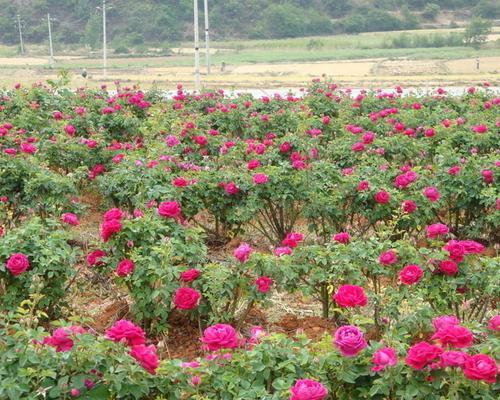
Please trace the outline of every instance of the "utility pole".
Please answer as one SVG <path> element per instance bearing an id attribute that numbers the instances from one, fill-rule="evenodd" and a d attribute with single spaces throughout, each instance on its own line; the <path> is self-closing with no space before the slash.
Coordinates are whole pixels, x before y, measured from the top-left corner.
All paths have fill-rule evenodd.
<path id="1" fill-rule="evenodd" d="M 107 77 L 107 48 L 106 27 L 106 0 L 103 0 L 102 10 L 103 20 L 103 73 L 105 80 Z"/>
<path id="2" fill-rule="evenodd" d="M 20 42 L 21 54 L 24 55 L 24 46 L 22 33 L 22 29 L 20 16 L 21 15 L 17 14 L 17 20 L 19 32 Z"/>
<path id="3" fill-rule="evenodd" d="M 199 37 L 198 14 L 198 0 L 194 0 L 194 41 L 195 49 L 194 47 L 195 53 L 195 90 L 199 92 L 200 88 L 200 68 L 199 45 Z"/>
<path id="4" fill-rule="evenodd" d="M 208 5 L 208 0 L 204 0 L 204 8 L 205 30 L 205 37 L 206 59 L 206 63 L 207 75 L 210 74 L 211 70 L 210 54 L 209 37 L 209 26 Z"/>
<path id="5" fill-rule="evenodd" d="M 51 20 L 49 12 L 47 15 L 48 26 L 49 40 L 49 55 L 50 53 L 49 62 L 51 67 L 53 67 L 54 63 L 53 44 L 52 39 L 51 24 Z"/>

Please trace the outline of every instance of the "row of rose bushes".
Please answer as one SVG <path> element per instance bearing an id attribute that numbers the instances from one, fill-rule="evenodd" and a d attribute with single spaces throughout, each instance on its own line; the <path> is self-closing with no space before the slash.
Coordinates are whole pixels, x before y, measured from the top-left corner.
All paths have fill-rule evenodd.
<path id="1" fill-rule="evenodd" d="M 81 190 L 98 180 L 98 189 L 111 204 L 130 210 L 167 199 L 179 201 L 187 218 L 194 218 L 201 213 L 208 213 L 207 230 L 222 238 L 239 233 L 250 222 L 274 243 L 281 240 L 299 218 L 305 218 L 317 235 L 326 236 L 344 228 L 338 221 L 350 221 L 361 233 L 368 232 L 377 222 L 389 219 L 402 208 L 410 216 L 400 228 L 414 231 L 438 218 L 457 234 L 496 241 L 495 226 L 498 222 L 495 172 L 498 167 L 495 155 L 499 122 L 496 116 L 499 101 L 492 92 L 471 90 L 466 96 L 453 97 L 439 91 L 435 96 L 403 97 L 380 93 L 362 94 L 354 98 L 332 85 L 316 82 L 302 99 L 293 96 L 255 99 L 245 96 L 236 99 L 226 98 L 220 93 L 208 93 L 197 96 L 188 95 L 180 89 L 174 99 L 167 101 L 131 90 L 121 90 L 113 96 L 106 91 L 80 91 L 75 94 L 63 90 L 55 94 L 42 88 L 9 92 L 3 97 L 1 113 L 10 120 L 1 127 L 2 170 L 11 172 L 2 193 L 11 215 L 23 215 L 38 204 L 46 204 L 40 212 L 58 215 L 75 207 L 75 186 Z M 257 225 L 252 217 L 260 215 Z"/>
<path id="2" fill-rule="evenodd" d="M 51 332 L 33 326 L 38 316 L 27 301 L 15 314 L 2 317 L 0 325 L 2 336 L 0 343 L 0 396 L 9 399 L 30 399 L 35 393 L 50 399 L 80 398 L 85 399 L 133 398 L 138 399 L 279 399 L 300 400 L 355 399 L 494 399 L 498 367 L 492 355 L 498 354 L 500 323 L 499 317 L 490 320 L 489 325 L 472 331 L 462 326 L 456 317 L 444 316 L 432 319 L 433 335 L 414 343 L 402 342 L 396 337 L 389 336 L 382 341 L 368 340 L 363 331 L 356 326 L 344 325 L 318 343 L 312 343 L 304 336 L 289 337 L 269 334 L 261 327 L 254 327 L 244 334 L 225 324 L 217 324 L 206 328 L 200 338 L 200 344 L 206 352 L 204 357 L 187 361 L 160 359 L 157 348 L 148 342 L 145 332 L 128 320 L 119 320 L 102 335 L 77 325 L 63 325 Z"/>

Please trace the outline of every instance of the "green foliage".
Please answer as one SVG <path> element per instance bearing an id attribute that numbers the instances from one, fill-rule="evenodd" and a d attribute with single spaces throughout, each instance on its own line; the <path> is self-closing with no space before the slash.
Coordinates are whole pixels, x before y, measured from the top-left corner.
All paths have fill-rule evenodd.
<path id="1" fill-rule="evenodd" d="M 479 49 L 479 46 L 487 40 L 487 36 L 491 33 L 492 29 L 492 24 L 491 22 L 478 17 L 474 17 L 466 28 L 464 35 L 465 43 Z"/>

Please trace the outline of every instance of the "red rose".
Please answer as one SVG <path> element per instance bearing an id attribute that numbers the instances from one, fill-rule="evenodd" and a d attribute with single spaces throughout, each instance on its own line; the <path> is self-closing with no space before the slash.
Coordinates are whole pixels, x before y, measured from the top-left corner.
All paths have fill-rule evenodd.
<path id="1" fill-rule="evenodd" d="M 410 214 L 417 210 L 417 206 L 414 200 L 406 200 L 402 202 L 402 208 L 404 212 Z"/>
<path id="2" fill-rule="evenodd" d="M 119 232 L 122 228 L 122 225 L 120 221 L 116 219 L 112 219 L 114 220 L 105 221 L 101 224 L 100 231 L 101 238 L 102 238 L 104 242 L 107 242 L 111 236 L 115 233 Z"/>
<path id="3" fill-rule="evenodd" d="M 443 346 L 449 345 L 456 348 L 463 348 L 470 347 L 473 342 L 473 336 L 472 332 L 468 329 L 459 325 L 448 325 L 441 328 L 433 335 L 431 339 L 439 341 Z"/>
<path id="4" fill-rule="evenodd" d="M 450 260 L 443 260 L 439 262 L 439 270 L 443 273 L 449 276 L 451 276 L 455 275 L 458 271 L 458 267 L 457 265 L 454 261 Z"/>
<path id="5" fill-rule="evenodd" d="M 385 204 L 389 202 L 391 197 L 389 193 L 385 191 L 379 191 L 374 195 L 374 199 L 377 203 L 381 204 Z"/>
<path id="6" fill-rule="evenodd" d="M 383 265 L 390 265 L 395 263 L 398 261 L 397 254 L 394 250 L 388 250 L 380 255 L 379 258 L 379 262 Z"/>
<path id="7" fill-rule="evenodd" d="M 139 362 L 140 365 L 151 374 L 155 374 L 157 368 L 159 364 L 159 359 L 157 355 L 155 346 L 151 345 L 147 346 L 143 344 L 132 346 L 130 351 L 130 355 Z"/>
<path id="8" fill-rule="evenodd" d="M 365 306 L 367 303 L 367 297 L 362 287 L 354 285 L 343 285 L 338 288 L 337 292 L 333 296 L 333 298 L 337 304 L 341 307 L 350 307 Z"/>
<path id="9" fill-rule="evenodd" d="M 199 301 L 201 297 L 200 293 L 196 290 L 191 288 L 186 287 L 182 287 L 177 289 L 174 295 L 174 303 L 178 309 L 189 310 L 197 307 Z"/>
<path id="10" fill-rule="evenodd" d="M 140 345 L 145 343 L 145 332 L 139 327 L 134 324 L 130 321 L 126 320 L 118 320 L 112 327 L 106 331 L 106 338 L 107 338 L 115 342 L 119 342 L 124 341 L 130 346 Z"/>
<path id="11" fill-rule="evenodd" d="M 406 285 L 411 285 L 419 282 L 423 276 L 424 273 L 421 267 L 417 265 L 406 265 L 399 273 L 399 277 L 401 282 Z"/>
<path id="12" fill-rule="evenodd" d="M 415 369 L 420 370 L 431 363 L 436 359 L 439 358 L 443 351 L 440 347 L 430 344 L 426 342 L 420 342 L 412 346 L 408 351 L 407 356 L 405 360 L 406 364 Z"/>
<path id="13" fill-rule="evenodd" d="M 256 279 L 255 284 L 257 286 L 257 290 L 262 293 L 266 293 L 269 291 L 273 281 L 272 279 L 266 276 L 263 276 Z"/>
<path id="14" fill-rule="evenodd" d="M 486 355 L 482 354 L 471 356 L 465 362 L 463 371 L 465 376 L 469 379 L 474 380 L 483 380 L 489 383 L 495 383 L 498 372 L 498 367 L 496 361 L 492 358 Z"/>
<path id="15" fill-rule="evenodd" d="M 195 280 L 199 277 L 201 273 L 199 270 L 195 269 L 190 269 L 181 273 L 180 278 L 183 282 L 191 282 Z"/>
<path id="16" fill-rule="evenodd" d="M 181 212 L 181 208 L 178 202 L 174 201 L 161 202 L 158 208 L 158 214 L 163 217 L 168 218 L 177 218 L 180 216 Z"/>
<path id="17" fill-rule="evenodd" d="M 90 266 L 94 266 L 103 265 L 103 261 L 100 261 L 101 258 L 106 256 L 106 254 L 103 250 L 97 249 L 87 255 L 87 262 Z"/>
<path id="18" fill-rule="evenodd" d="M 27 270 L 30 266 L 29 260 L 28 260 L 27 256 L 21 253 L 15 253 L 10 256 L 6 263 L 6 267 L 14 276 L 18 276 Z"/>
<path id="19" fill-rule="evenodd" d="M 118 264 L 115 271 L 118 276 L 120 277 L 124 277 L 130 274 L 134 271 L 135 265 L 133 261 L 128 259 L 124 259 Z"/>

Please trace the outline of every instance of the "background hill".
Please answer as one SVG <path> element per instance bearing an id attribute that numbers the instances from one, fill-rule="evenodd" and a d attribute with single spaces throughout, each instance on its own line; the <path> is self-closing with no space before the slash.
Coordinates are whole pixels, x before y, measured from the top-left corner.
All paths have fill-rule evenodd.
<path id="1" fill-rule="evenodd" d="M 213 38 L 219 40 L 236 38 L 249 39 L 282 38 L 341 33 L 351 33 L 394 30 L 441 26 L 454 26 L 468 20 L 474 15 L 492 19 L 500 18 L 500 2 L 491 0 L 290 0 L 209 0 Z M 49 11 L 54 18 L 53 27 L 55 41 L 60 44 L 87 46 L 94 48 L 100 47 L 101 35 L 101 13 L 96 7 L 102 5 L 102 0 L 0 0 L 0 43 L 10 45 L 19 43 L 16 17 L 18 13 L 22 20 L 25 39 L 28 43 L 44 43 L 47 39 L 47 28 L 46 15 Z M 155 44 L 161 47 L 169 47 L 180 41 L 190 39 L 192 34 L 192 0 L 109 0 L 108 22 L 109 40 L 115 49 Z M 201 12 L 203 2 L 199 0 Z"/>

